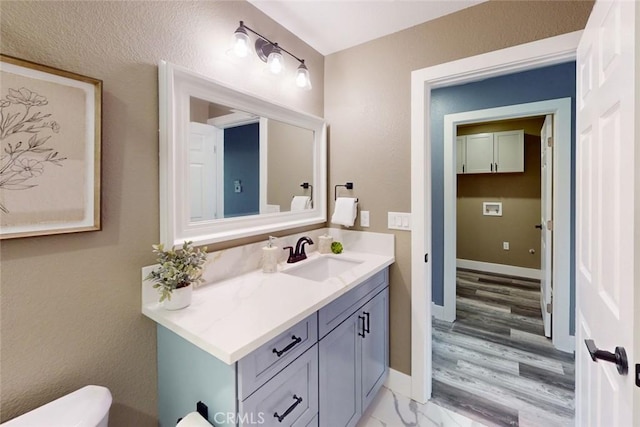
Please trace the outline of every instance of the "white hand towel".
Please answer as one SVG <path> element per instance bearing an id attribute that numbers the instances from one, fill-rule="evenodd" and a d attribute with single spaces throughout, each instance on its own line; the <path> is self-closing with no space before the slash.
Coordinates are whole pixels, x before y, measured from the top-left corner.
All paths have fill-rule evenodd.
<path id="1" fill-rule="evenodd" d="M 178 423 L 176 427 L 211 427 L 212 425 L 206 420 L 197 412 L 191 412 L 186 416 Z"/>
<path id="2" fill-rule="evenodd" d="M 353 226 L 357 215 L 357 198 L 352 198 L 340 197 L 336 199 L 335 208 L 331 221 L 332 223 L 349 227 Z"/>
<path id="3" fill-rule="evenodd" d="M 310 208 L 311 201 L 309 196 L 294 196 L 291 203 L 291 211 L 298 211 L 305 210 Z"/>

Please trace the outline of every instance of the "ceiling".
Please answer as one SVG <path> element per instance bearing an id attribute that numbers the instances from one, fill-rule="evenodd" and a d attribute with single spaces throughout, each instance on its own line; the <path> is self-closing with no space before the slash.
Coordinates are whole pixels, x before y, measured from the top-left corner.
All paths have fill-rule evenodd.
<path id="1" fill-rule="evenodd" d="M 483 2 L 488 0 L 247 0 L 252 4 L 322 54 L 328 55 L 419 24 Z"/>

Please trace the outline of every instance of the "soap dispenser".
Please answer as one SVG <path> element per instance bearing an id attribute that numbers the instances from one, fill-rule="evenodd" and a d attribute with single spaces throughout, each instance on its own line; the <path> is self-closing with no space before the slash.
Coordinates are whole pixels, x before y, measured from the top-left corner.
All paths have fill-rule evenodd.
<path id="1" fill-rule="evenodd" d="M 319 253 L 322 254 L 328 254 L 332 252 L 331 249 L 331 245 L 333 242 L 333 237 L 327 233 L 325 235 L 321 235 L 319 238 Z"/>
<path id="2" fill-rule="evenodd" d="M 277 268 L 278 258 L 280 254 L 278 247 L 274 246 L 273 242 L 275 238 L 273 236 L 269 236 L 267 246 L 262 248 L 263 250 L 263 263 L 262 269 L 264 273 L 273 273 L 277 272 Z"/>

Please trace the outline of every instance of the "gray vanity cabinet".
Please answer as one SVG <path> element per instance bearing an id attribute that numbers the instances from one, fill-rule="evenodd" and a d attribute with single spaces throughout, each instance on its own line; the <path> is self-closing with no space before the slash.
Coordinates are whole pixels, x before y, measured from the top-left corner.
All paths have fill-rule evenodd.
<path id="1" fill-rule="evenodd" d="M 361 351 L 362 371 L 362 407 L 366 409 L 369 405 L 386 379 L 389 364 L 388 359 L 389 340 L 388 327 L 388 287 L 368 303 L 360 310 L 365 318 L 365 324 L 366 328 L 365 337 L 361 339 L 362 353 Z"/>
<path id="2" fill-rule="evenodd" d="M 361 381 L 361 369 L 359 369 L 362 351 L 359 334 L 360 326 L 357 315 L 354 314 L 346 320 L 319 342 L 319 369 L 322 373 L 319 378 L 320 418 L 322 426 L 341 426 L 348 427 L 355 426 L 362 411 L 361 400 L 358 392 Z"/>
<path id="3" fill-rule="evenodd" d="M 158 400 L 160 427 L 175 426 L 178 419 L 195 410 L 196 402 L 201 401 L 208 406 L 208 420 L 216 427 L 240 427 L 257 424 L 282 427 L 354 427 L 382 385 L 388 372 L 388 269 L 383 269 L 353 289 L 290 328 L 233 364 L 227 364 L 165 327 L 158 325 Z"/>
<path id="4" fill-rule="evenodd" d="M 388 288 L 386 288 L 360 307 L 335 329 L 321 339 L 319 346 L 319 371 L 320 425 L 324 427 L 344 426 L 348 427 L 355 426 L 363 413 L 371 402 L 384 382 L 388 369 Z"/>

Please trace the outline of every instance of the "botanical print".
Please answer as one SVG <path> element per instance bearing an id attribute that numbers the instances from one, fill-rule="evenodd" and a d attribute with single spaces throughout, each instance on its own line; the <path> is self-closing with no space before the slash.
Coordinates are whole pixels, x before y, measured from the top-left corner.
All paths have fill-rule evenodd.
<path id="1" fill-rule="evenodd" d="M 0 74 L 0 226 L 11 227 L 35 224 L 52 224 L 83 220 L 85 211 L 86 143 L 87 137 L 86 94 L 82 89 L 51 81 L 41 80 L 2 70 Z"/>
<path id="2" fill-rule="evenodd" d="M 37 186 L 37 178 L 44 174 L 44 168 L 47 163 L 62 167 L 62 162 L 67 158 L 59 156 L 59 152 L 45 145 L 51 137 L 46 131 L 50 130 L 55 133 L 59 133 L 60 127 L 56 121 L 45 121 L 53 114 L 43 114 L 39 107 L 48 105 L 47 98 L 32 91 L 27 88 L 23 87 L 18 89 L 8 88 L 8 94 L 0 100 L 0 142 L 3 146 L 3 153 L 0 153 L 0 190 L 26 190 Z M 23 132 L 28 140 L 26 145 L 21 137 L 14 145 L 10 142 L 2 144 L 7 137 Z M 8 209 L 0 203 L 0 212 L 9 213 Z"/>

